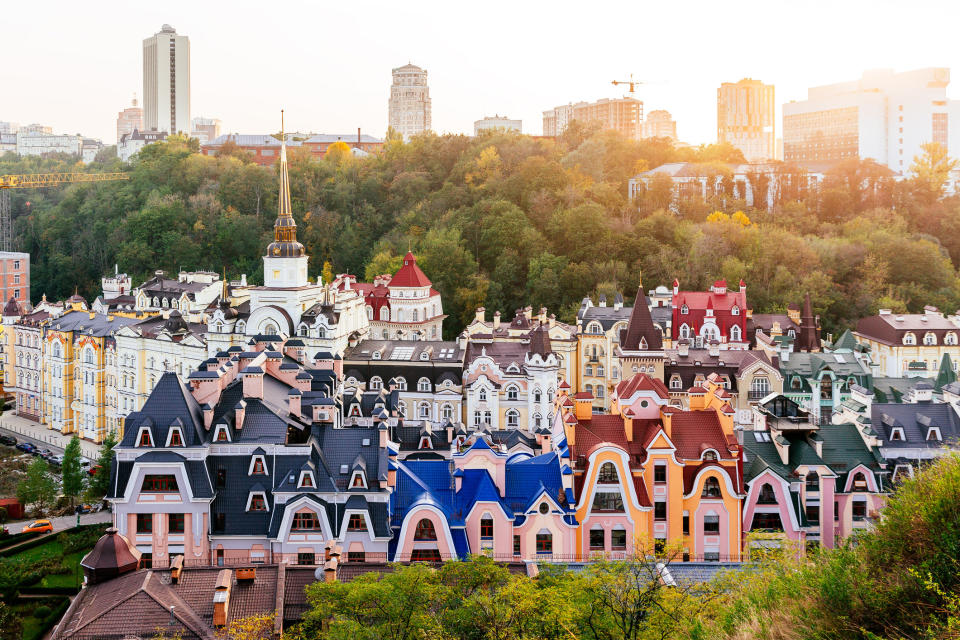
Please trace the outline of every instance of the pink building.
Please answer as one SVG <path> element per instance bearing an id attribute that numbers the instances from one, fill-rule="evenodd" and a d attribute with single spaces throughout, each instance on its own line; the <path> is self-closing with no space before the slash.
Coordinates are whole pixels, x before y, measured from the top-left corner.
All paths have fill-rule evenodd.
<path id="1" fill-rule="evenodd" d="M 5 302 L 13 298 L 20 304 L 28 303 L 30 299 L 30 257 L 28 253 L 16 252 L 0 252 L 0 292 Z"/>

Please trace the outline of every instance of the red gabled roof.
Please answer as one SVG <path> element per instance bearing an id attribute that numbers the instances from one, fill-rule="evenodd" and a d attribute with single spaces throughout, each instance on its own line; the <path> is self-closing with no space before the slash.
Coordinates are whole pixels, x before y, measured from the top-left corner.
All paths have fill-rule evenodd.
<path id="1" fill-rule="evenodd" d="M 412 252 L 408 252 L 403 260 L 403 264 L 391 280 L 390 287 L 429 287 L 432 283 L 423 272 L 416 263 L 416 259 Z"/>
<path id="2" fill-rule="evenodd" d="M 637 390 L 648 390 L 653 391 L 659 395 L 662 399 L 669 399 L 670 395 L 666 386 L 658 379 L 654 378 L 642 373 L 638 373 L 628 379 L 623 380 L 617 385 L 616 392 L 618 398 L 628 398 L 634 394 Z"/>
<path id="3" fill-rule="evenodd" d="M 720 424 L 718 414 L 713 410 L 700 410 L 698 411 L 678 411 L 672 414 L 671 421 L 671 439 L 677 449 L 677 455 L 679 459 L 692 460 L 699 459 L 704 450 L 711 448 L 716 450 L 723 459 L 731 457 L 729 450 L 730 443 Z"/>
<path id="4" fill-rule="evenodd" d="M 577 392 L 574 396 L 575 399 L 588 400 L 592 400 L 594 397 L 592 393 L 585 391 Z"/>
<path id="5" fill-rule="evenodd" d="M 693 483 L 696 476 L 703 468 L 714 467 L 728 475 L 731 479 L 731 483 L 737 492 L 742 494 L 744 492 L 741 478 L 737 478 L 736 467 L 726 466 L 721 465 L 715 462 L 706 462 L 696 465 L 685 465 L 683 469 L 683 491 L 685 495 L 690 493 L 694 488 Z"/>

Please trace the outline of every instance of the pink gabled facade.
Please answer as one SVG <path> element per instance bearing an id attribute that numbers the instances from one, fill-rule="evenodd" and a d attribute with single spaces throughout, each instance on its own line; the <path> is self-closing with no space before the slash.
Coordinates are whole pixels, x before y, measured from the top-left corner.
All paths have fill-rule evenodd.
<path id="1" fill-rule="evenodd" d="M 679 282 L 675 280 L 673 284 L 671 336 L 674 342 L 682 339 L 689 340 L 695 348 L 708 348 L 711 342 L 719 343 L 721 349 L 748 349 L 750 341 L 747 331 L 747 319 L 750 313 L 747 304 L 745 283 L 741 280 L 737 291 L 729 291 L 726 280 L 717 280 L 707 292 L 681 291 Z"/>

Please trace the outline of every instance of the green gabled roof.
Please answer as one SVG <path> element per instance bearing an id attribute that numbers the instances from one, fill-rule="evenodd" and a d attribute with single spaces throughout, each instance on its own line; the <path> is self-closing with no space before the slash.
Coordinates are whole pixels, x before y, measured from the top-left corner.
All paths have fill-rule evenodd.
<path id="1" fill-rule="evenodd" d="M 832 350 L 845 349 L 849 349 L 852 351 L 856 351 L 859 346 L 851 330 L 848 329 L 843 332 L 831 346 Z"/>
<path id="2" fill-rule="evenodd" d="M 842 478 L 855 467 L 861 464 L 874 471 L 879 470 L 880 455 L 877 450 L 871 450 L 864 442 L 856 426 L 852 424 L 841 424 L 837 425 L 823 425 L 818 433 L 823 441 L 823 460 Z"/>
<path id="3" fill-rule="evenodd" d="M 751 436 L 751 432 L 746 432 L 743 446 L 748 459 L 748 463 L 744 470 L 745 480 L 750 481 L 768 469 L 785 479 L 789 479 L 791 474 L 791 467 L 782 463 L 775 445 L 771 442 L 755 442 Z"/>

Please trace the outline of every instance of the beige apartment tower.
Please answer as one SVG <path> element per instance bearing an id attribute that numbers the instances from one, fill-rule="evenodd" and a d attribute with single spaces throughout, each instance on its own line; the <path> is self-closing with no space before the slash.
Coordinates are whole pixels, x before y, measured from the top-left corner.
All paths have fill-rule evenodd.
<path id="1" fill-rule="evenodd" d="M 409 64 L 392 70 L 392 82 L 389 103 L 389 126 L 401 134 L 405 141 L 415 135 L 431 130 L 431 102 L 427 80 L 427 71 L 413 64 Z"/>
<path id="2" fill-rule="evenodd" d="M 134 97 L 131 106 L 126 108 L 118 113 L 117 124 L 117 142 L 120 142 L 124 135 L 131 134 L 135 131 L 139 130 L 143 130 L 143 110 L 138 105 L 136 97 Z"/>
<path id="3" fill-rule="evenodd" d="M 775 90 L 773 86 L 748 78 L 735 83 L 723 83 L 717 92 L 717 111 L 718 143 L 728 142 L 740 150 L 748 162 L 765 161 L 776 157 L 775 116 Z"/>
<path id="4" fill-rule="evenodd" d="M 191 129 L 190 104 L 190 46 L 188 37 L 180 35 L 169 24 L 164 24 L 159 32 L 143 41 L 143 88 L 144 128 L 148 131 L 167 131 L 171 134 L 182 132 L 189 135 Z"/>
<path id="5" fill-rule="evenodd" d="M 677 134 L 676 123 L 669 112 L 665 110 L 653 110 L 648 113 L 642 128 L 644 138 L 656 138 L 654 137 L 668 138 L 675 142 L 677 141 Z"/>
<path id="6" fill-rule="evenodd" d="M 582 123 L 598 123 L 602 129 L 618 131 L 628 138 L 638 140 L 642 138 L 643 102 L 629 97 L 613 99 L 602 99 L 592 103 L 582 102 L 559 106 L 543 112 L 543 136 L 557 136 L 563 133 L 571 121 L 576 120 Z"/>

